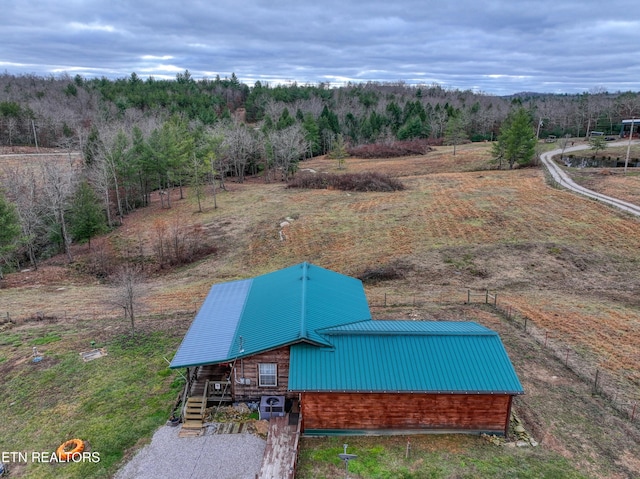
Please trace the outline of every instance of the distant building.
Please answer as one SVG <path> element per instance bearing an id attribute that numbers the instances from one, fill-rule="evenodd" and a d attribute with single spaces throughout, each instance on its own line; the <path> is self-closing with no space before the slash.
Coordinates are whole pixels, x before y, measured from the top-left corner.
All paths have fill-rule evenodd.
<path id="1" fill-rule="evenodd" d="M 640 118 L 636 119 L 628 119 L 622 120 L 621 124 L 620 137 L 628 137 L 629 133 L 633 130 L 635 136 L 638 136 L 638 129 L 640 126 Z"/>

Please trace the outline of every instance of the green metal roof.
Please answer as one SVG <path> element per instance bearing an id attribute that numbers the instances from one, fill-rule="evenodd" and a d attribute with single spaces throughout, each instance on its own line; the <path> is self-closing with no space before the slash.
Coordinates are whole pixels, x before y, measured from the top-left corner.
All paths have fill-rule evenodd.
<path id="1" fill-rule="evenodd" d="M 327 338 L 315 332 L 320 329 L 372 318 L 361 281 L 305 262 L 251 279 L 214 285 L 193 322 L 171 364 L 171 368 L 186 367 L 228 361 L 285 345 L 303 342 L 328 346 Z"/>
<path id="2" fill-rule="evenodd" d="M 290 360 L 289 391 L 374 392 L 488 393 L 522 394 L 523 390 L 498 334 L 473 322 L 385 321 L 364 321 L 323 330 L 332 346 L 323 348 L 302 344 L 292 346 Z"/>
<path id="3" fill-rule="evenodd" d="M 495 335 L 495 332 L 474 322 L 452 321 L 421 321 L 379 320 L 373 321 L 362 321 L 340 325 L 323 329 L 318 332 L 327 336 L 353 334 L 392 334 L 396 335 L 402 333 L 412 334 L 445 335 L 453 335 L 460 334 L 465 335 L 474 334 L 479 335 L 484 334 L 491 335 Z"/>

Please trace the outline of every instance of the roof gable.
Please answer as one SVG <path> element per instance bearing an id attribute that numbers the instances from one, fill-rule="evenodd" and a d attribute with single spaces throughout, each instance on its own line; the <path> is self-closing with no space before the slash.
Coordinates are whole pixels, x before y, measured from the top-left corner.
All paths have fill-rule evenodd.
<path id="1" fill-rule="evenodd" d="M 473 322 L 389 321 L 370 321 L 345 325 L 324 331 L 332 345 L 331 349 L 296 345 L 291 348 L 289 389 L 295 391 L 391 392 L 473 393 L 498 393 L 521 394 L 523 390 L 498 334 Z"/>
<path id="2" fill-rule="evenodd" d="M 302 263 L 247 280 L 214 285 L 193 322 L 171 364 L 172 368 L 193 366 L 231 360 L 289 344 L 302 342 L 328 346 L 326 338 L 315 330 L 352 322 L 370 319 L 370 312 L 362 284 L 359 280 L 307 263 Z"/>

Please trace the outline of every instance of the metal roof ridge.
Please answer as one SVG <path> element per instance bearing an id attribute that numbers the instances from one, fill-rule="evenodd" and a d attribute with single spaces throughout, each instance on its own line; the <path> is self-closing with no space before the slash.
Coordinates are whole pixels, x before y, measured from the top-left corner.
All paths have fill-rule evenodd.
<path id="1" fill-rule="evenodd" d="M 300 329 L 299 334 L 299 338 L 307 338 L 308 336 L 306 329 L 306 323 L 307 297 L 307 282 L 309 279 L 307 274 L 309 265 L 306 261 L 301 264 L 302 268 L 301 305 Z"/>
<path id="2" fill-rule="evenodd" d="M 323 335 L 332 336 L 357 335 L 364 336 L 374 336 L 378 335 L 383 336 L 401 336 L 405 335 L 414 336 L 488 336 L 498 336 L 498 333 L 491 331 L 426 331 L 404 330 L 345 330 L 334 329 L 322 332 Z"/>

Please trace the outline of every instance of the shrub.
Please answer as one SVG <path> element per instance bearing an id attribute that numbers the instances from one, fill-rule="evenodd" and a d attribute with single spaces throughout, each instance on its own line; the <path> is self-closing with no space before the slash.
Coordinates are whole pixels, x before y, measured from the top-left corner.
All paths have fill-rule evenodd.
<path id="1" fill-rule="evenodd" d="M 390 143 L 378 143 L 362 145 L 350 148 L 346 151 L 349 155 L 361 158 L 385 158 L 398 157 L 412 155 L 422 155 L 432 150 L 430 145 L 441 144 L 441 140 L 416 139 L 414 140 L 398 141 Z"/>
<path id="2" fill-rule="evenodd" d="M 387 281 L 405 278 L 406 272 L 410 271 L 413 268 L 407 263 L 400 260 L 396 260 L 386 264 L 373 267 L 369 267 L 364 270 L 356 277 L 366 284 L 376 284 L 383 281 Z"/>
<path id="3" fill-rule="evenodd" d="M 370 172 L 365 172 L 361 173 L 331 174 L 304 173 L 297 176 L 288 184 L 289 188 L 330 189 L 336 189 L 346 191 L 358 191 L 362 192 L 371 191 L 396 191 L 405 189 L 405 186 L 398 180 L 382 173 Z"/>

